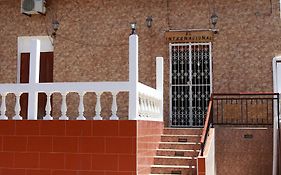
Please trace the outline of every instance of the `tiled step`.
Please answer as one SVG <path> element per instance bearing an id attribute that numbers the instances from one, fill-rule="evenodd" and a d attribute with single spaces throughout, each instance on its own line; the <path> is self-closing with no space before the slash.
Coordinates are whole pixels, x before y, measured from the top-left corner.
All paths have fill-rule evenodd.
<path id="1" fill-rule="evenodd" d="M 190 142 L 160 142 L 159 145 L 159 149 L 173 149 L 188 150 L 196 150 L 200 149 L 200 145 L 198 143 Z"/>
<path id="2" fill-rule="evenodd" d="M 187 165 L 191 165 L 195 166 L 196 164 L 196 158 L 192 157 L 180 157 L 164 156 L 155 156 L 154 159 L 154 165 L 180 165 L 184 166 Z"/>
<path id="3" fill-rule="evenodd" d="M 195 175 L 196 171 L 195 166 L 180 166 L 164 165 L 154 165 L 152 166 L 151 167 L 151 173 L 154 174 L 173 174 L 190 175 Z"/>
<path id="4" fill-rule="evenodd" d="M 199 142 L 201 137 L 200 135 L 162 135 L 161 137 L 161 141 L 164 142 Z"/>
<path id="5" fill-rule="evenodd" d="M 197 157 L 199 153 L 199 150 L 186 150 L 170 149 L 157 149 L 156 155 L 159 156 L 170 156 L 185 157 Z"/>
<path id="6" fill-rule="evenodd" d="M 202 128 L 164 128 L 163 134 L 166 135 L 201 135 L 202 133 Z"/>

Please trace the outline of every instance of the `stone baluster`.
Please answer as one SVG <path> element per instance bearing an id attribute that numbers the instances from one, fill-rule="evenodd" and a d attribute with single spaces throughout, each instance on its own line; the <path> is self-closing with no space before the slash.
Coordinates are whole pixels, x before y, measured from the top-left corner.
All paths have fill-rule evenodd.
<path id="1" fill-rule="evenodd" d="M 100 98 L 103 92 L 97 92 L 96 94 L 97 98 L 95 110 L 96 114 L 96 116 L 92 119 L 97 120 L 102 120 L 101 113 L 101 103 Z"/>
<path id="2" fill-rule="evenodd" d="M 143 109 L 144 111 L 143 106 L 143 100 L 141 95 L 139 95 L 139 116 L 142 117 L 143 117 Z"/>
<path id="3" fill-rule="evenodd" d="M 118 108 L 117 101 L 117 96 L 119 92 L 112 92 L 112 106 L 111 111 L 112 109 L 112 114 L 110 118 L 110 120 L 119 120 L 119 116 L 118 118 L 117 113 Z"/>
<path id="4" fill-rule="evenodd" d="M 47 99 L 45 108 L 46 114 L 43 118 L 43 120 L 53 120 L 53 117 L 51 115 L 51 97 L 52 93 L 50 92 L 46 92 Z"/>
<path id="5" fill-rule="evenodd" d="M 61 117 L 59 117 L 59 120 L 69 120 L 69 118 L 67 116 L 67 108 L 66 97 L 68 93 L 69 92 L 66 92 L 61 94 L 62 95 L 62 99 L 61 112 Z"/>
<path id="6" fill-rule="evenodd" d="M 85 93 L 86 92 L 80 92 L 79 95 L 80 100 L 79 101 L 79 117 L 78 115 L 77 120 L 86 120 L 86 118 L 84 116 L 84 105 L 83 101 Z"/>
<path id="7" fill-rule="evenodd" d="M 22 93 L 15 93 L 16 99 L 15 110 L 14 108 L 15 112 L 15 116 L 12 118 L 15 120 L 22 120 L 22 117 L 20 115 L 21 108 L 20 103 L 20 97 Z"/>
<path id="8" fill-rule="evenodd" d="M 4 93 L 1 93 L 2 98 L 1 109 L 1 113 L 0 120 L 7 120 L 8 118 L 6 115 L 6 95 L 8 94 Z"/>

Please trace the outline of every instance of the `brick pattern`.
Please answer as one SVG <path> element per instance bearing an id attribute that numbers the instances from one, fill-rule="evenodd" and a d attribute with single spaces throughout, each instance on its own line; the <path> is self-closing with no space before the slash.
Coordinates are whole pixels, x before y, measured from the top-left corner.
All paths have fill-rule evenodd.
<path id="1" fill-rule="evenodd" d="M 123 121 L 0 121 L 0 175 L 70 175 L 74 174 L 87 175 L 96 175 L 94 174 L 105 175 L 117 174 L 124 175 L 136 175 L 136 131 L 137 121 Z"/>
<path id="2" fill-rule="evenodd" d="M 140 56 L 139 61 L 140 81 L 151 86 L 155 86 L 155 56 L 161 56 L 165 58 L 164 64 L 165 70 L 164 86 L 165 100 L 164 106 L 165 112 L 164 116 L 169 117 L 169 63 L 168 46 L 164 38 L 164 31 L 171 29 L 206 29 L 210 28 L 209 20 L 214 6 L 219 17 L 217 27 L 220 31 L 215 37 L 212 50 L 213 60 L 213 92 L 267 91 L 272 91 L 272 58 L 280 53 L 281 32 L 279 12 L 279 0 L 270 1 L 266 0 L 229 1 L 221 0 L 213 1 L 208 5 L 208 1 L 188 0 L 178 0 L 168 1 L 160 0 L 126 1 L 122 0 L 108 1 L 73 1 L 63 0 L 57 1 L 51 0 L 47 2 L 49 7 L 46 16 L 36 15 L 30 18 L 20 13 L 20 1 L 14 0 L 0 2 L 1 9 L 0 14 L 0 37 L 2 42 L 0 46 L 0 82 L 10 83 L 16 81 L 17 59 L 17 36 L 26 36 L 47 35 L 46 29 L 50 30 L 52 20 L 56 15 L 60 20 L 60 25 L 54 45 L 54 81 L 107 81 L 128 80 L 128 48 L 129 22 L 134 21 L 138 23 L 137 31 L 140 37 Z M 72 96 L 69 103 L 70 116 L 77 116 L 77 110 L 73 107 L 78 105 Z M 91 106 L 87 110 L 87 115 L 92 114 L 93 108 L 93 98 L 89 97 L 84 101 Z M 145 26 L 145 18 L 153 15 L 153 25 L 150 29 Z M 126 111 L 127 106 L 122 103 L 128 99 L 126 95 L 120 95 L 121 105 L 119 109 Z M 13 115 L 13 108 L 8 108 L 9 117 Z M 60 96 L 53 102 L 58 103 Z M 166 124 L 170 121 L 166 119 Z M 13 103 L 12 98 L 9 102 Z"/>
<path id="3" fill-rule="evenodd" d="M 146 174 L 150 174 L 151 171 L 150 166 L 153 165 L 154 158 L 153 158 L 156 154 L 156 149 L 158 148 L 161 137 L 163 130 L 163 122 L 140 121 L 138 121 L 138 122 L 138 126 L 137 145 L 138 148 L 137 153 L 137 161 L 138 166 L 137 170 L 138 174 L 142 175 Z"/>
<path id="4" fill-rule="evenodd" d="M 215 131 L 215 139 L 216 166 L 217 174 L 220 175 L 228 174 L 229 175 L 237 175 L 235 174 L 243 175 L 254 174 L 265 175 L 272 174 L 272 154 L 273 149 L 272 142 L 272 129 L 257 129 L 259 128 L 251 129 L 237 129 L 221 127 L 217 127 Z M 252 138 L 244 138 L 244 135 L 252 135 Z"/>

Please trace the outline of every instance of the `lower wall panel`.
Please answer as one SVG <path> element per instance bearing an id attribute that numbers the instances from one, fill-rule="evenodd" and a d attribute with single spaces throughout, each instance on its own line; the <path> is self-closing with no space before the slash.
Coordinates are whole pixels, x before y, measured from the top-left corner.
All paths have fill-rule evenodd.
<path id="1" fill-rule="evenodd" d="M 239 128 L 216 127 L 215 132 L 216 132 L 215 137 L 216 163 L 217 175 L 238 175 L 255 175 L 253 174 L 262 175 L 272 175 L 272 169 L 273 141 L 272 128 L 247 128 L 249 129 Z"/>

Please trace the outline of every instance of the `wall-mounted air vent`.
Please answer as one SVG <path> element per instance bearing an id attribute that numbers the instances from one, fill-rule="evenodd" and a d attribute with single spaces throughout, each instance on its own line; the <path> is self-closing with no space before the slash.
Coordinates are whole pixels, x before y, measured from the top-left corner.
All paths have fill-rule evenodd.
<path id="1" fill-rule="evenodd" d="M 46 10 L 45 4 L 45 0 L 21 0 L 21 13 L 29 15 L 36 14 L 45 14 Z"/>

